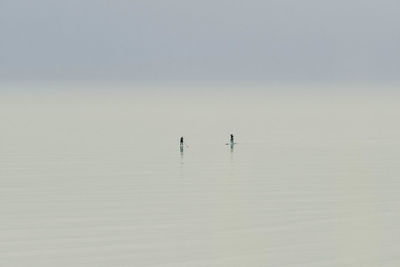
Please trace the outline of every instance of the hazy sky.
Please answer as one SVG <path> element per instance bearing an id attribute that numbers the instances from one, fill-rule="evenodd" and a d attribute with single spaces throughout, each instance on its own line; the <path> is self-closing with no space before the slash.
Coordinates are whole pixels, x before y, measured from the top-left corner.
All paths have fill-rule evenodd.
<path id="1" fill-rule="evenodd" d="M 319 81 L 392 82 L 400 81 L 400 2 L 396 0 L 250 0 L 243 1 L 225 0 L 64 0 L 0 0 L 0 81 L 82 80 L 93 81 L 251 81 L 263 82 L 278 81 L 301 82 Z"/>

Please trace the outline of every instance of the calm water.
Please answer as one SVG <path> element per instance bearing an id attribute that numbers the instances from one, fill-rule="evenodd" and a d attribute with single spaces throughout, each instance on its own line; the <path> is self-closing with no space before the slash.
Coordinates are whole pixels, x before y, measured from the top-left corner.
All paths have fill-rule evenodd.
<path id="1" fill-rule="evenodd" d="M 379 93 L 279 94 L 238 91 L 233 94 L 204 92 L 200 93 L 156 92 L 147 93 L 119 92 L 49 92 L 22 93 L 0 92 L 0 266 L 301 266 L 400 266 L 400 108 L 399 95 Z M 177 144 L 182 134 L 189 146 L 181 153 Z M 231 132 L 239 143 L 232 149 L 226 146 Z"/>

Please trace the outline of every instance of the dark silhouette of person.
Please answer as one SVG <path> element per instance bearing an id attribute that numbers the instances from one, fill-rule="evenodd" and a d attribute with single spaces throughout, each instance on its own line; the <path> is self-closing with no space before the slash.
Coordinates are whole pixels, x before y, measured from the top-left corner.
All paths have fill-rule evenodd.
<path id="1" fill-rule="evenodd" d="M 183 146 L 184 142 L 184 138 L 182 136 L 180 139 L 180 146 Z"/>
<path id="2" fill-rule="evenodd" d="M 234 137 L 233 134 L 230 134 L 230 141 L 233 145 L 234 141 Z"/>

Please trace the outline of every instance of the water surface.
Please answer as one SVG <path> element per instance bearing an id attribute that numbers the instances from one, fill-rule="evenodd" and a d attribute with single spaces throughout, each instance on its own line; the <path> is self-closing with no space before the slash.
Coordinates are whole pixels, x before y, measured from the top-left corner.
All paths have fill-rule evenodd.
<path id="1" fill-rule="evenodd" d="M 1 93 L 0 100 L 0 237 L 0 265 L 5 266 L 297 266 L 400 266 L 400 199 L 399 194 L 400 128 L 398 122 L 400 118 L 399 97 L 394 94 L 372 93 L 367 94 L 349 93 L 262 93 L 242 90 L 231 94 L 221 92 L 185 93 L 174 91 L 168 93 L 156 91 L 141 93 L 129 91 L 73 92 L 57 91 Z M 231 133 L 235 135 L 237 145 L 232 149 L 225 145 Z M 189 147 L 179 151 L 179 138 L 182 134 Z"/>

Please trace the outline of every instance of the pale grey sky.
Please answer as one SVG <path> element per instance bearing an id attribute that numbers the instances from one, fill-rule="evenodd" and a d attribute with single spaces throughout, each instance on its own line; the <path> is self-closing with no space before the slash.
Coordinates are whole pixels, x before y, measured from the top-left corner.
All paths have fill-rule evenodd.
<path id="1" fill-rule="evenodd" d="M 241 1 L 227 0 L 73 0 L 0 0 L 0 81 L 108 81 L 245 81 L 268 82 L 272 81 L 303 82 L 399 82 L 400 58 L 400 2 L 396 0 L 245 0 Z"/>

